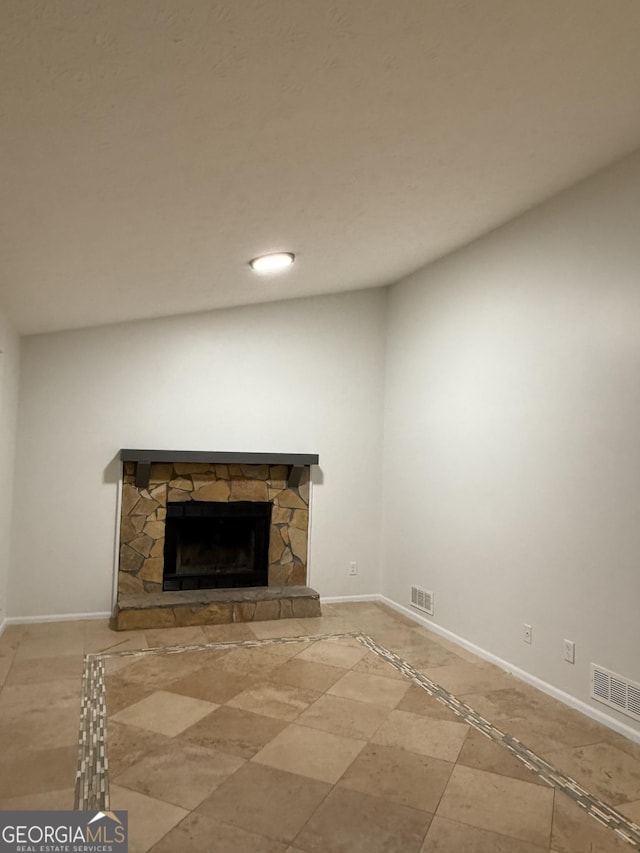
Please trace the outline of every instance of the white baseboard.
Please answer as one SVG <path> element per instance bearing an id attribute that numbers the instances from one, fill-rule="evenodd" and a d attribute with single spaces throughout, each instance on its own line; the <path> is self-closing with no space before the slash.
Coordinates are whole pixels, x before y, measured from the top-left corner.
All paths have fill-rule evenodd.
<path id="1" fill-rule="evenodd" d="M 321 604 L 350 603 L 373 601 L 381 601 L 381 596 L 378 594 L 363 594 L 365 595 L 345 596 L 320 596 Z"/>
<path id="2" fill-rule="evenodd" d="M 91 613 L 57 614 L 35 616 L 7 617 L 4 624 L 33 624 L 66 621 L 109 619 L 112 615 L 111 612 L 89 612 Z"/>
<path id="3" fill-rule="evenodd" d="M 599 723 L 621 734 L 630 740 L 640 743 L 640 732 L 583 701 L 569 694 L 490 652 L 479 647 L 406 607 L 397 603 L 381 594 L 377 599 L 382 603 L 410 618 L 435 633 L 461 646 L 479 657 L 492 663 L 532 686 L 580 712 Z"/>

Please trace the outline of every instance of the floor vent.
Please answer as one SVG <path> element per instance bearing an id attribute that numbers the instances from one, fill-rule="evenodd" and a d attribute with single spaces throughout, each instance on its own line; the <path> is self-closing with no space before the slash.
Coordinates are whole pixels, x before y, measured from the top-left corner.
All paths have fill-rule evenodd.
<path id="1" fill-rule="evenodd" d="M 433 592 L 425 590 L 416 586 L 411 586 L 411 605 L 433 616 L 434 597 Z"/>
<path id="2" fill-rule="evenodd" d="M 640 721 L 640 684 L 629 680 L 622 676 L 592 663 L 591 697 L 601 702 L 636 720 Z"/>

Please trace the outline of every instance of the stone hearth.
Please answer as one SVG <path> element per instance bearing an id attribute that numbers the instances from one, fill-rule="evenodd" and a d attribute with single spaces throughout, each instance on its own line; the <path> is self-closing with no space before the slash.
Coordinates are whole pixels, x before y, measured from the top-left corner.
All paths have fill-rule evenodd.
<path id="1" fill-rule="evenodd" d="M 306 586 L 309 515 L 309 465 L 294 467 L 284 464 L 208 461 L 212 457 L 219 458 L 222 454 L 202 454 L 206 461 L 161 461 L 144 464 L 129 459 L 124 463 L 121 509 L 118 591 L 114 622 L 117 629 L 171 625 L 187 625 L 320 615 L 319 595 Z M 167 503 L 188 501 L 227 502 L 239 501 L 272 503 L 268 559 L 268 586 L 255 588 L 186 590 L 179 592 L 163 591 L 164 556 Z M 150 456 L 161 455 L 162 451 L 139 451 Z M 198 455 L 174 452 L 178 458 Z"/>
<path id="2" fill-rule="evenodd" d="M 307 586 L 274 586 L 257 588 L 242 588 L 225 590 L 211 589 L 155 593 L 150 595 L 124 595 L 118 603 L 117 626 L 118 630 L 126 630 L 165 627 L 180 627 L 293 618 L 315 617 L 320 615 L 319 594 Z"/>

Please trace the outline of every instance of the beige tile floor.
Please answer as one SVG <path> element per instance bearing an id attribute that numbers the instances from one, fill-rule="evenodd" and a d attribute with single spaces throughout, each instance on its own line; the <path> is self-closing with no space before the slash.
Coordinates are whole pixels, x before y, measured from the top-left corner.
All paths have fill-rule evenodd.
<path id="1" fill-rule="evenodd" d="M 608 853 L 633 849 L 580 810 L 566 795 L 547 786 L 508 752 L 475 731 L 355 640 L 308 641 L 307 636 L 354 631 L 367 633 L 459 697 L 637 823 L 640 819 L 640 747 L 378 604 L 325 605 L 321 619 L 119 633 L 96 621 L 10 626 L 0 638 L 0 808 L 73 808 L 82 663 L 84 653 L 280 637 L 301 637 L 300 641 L 259 647 L 108 658 L 107 667 L 111 807 L 129 810 L 131 851 L 235 853 L 563 853 Z"/>

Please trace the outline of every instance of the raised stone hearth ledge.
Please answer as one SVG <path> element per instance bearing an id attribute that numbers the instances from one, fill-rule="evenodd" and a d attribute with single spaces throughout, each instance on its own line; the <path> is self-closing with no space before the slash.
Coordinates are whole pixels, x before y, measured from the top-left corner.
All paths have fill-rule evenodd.
<path id="1" fill-rule="evenodd" d="M 317 617 L 321 615 L 319 594 L 308 586 L 279 586 L 227 589 L 210 589 L 139 594 L 120 594 L 114 616 L 114 627 L 118 630 L 127 630 L 193 626 L 259 621 L 287 618 Z"/>

